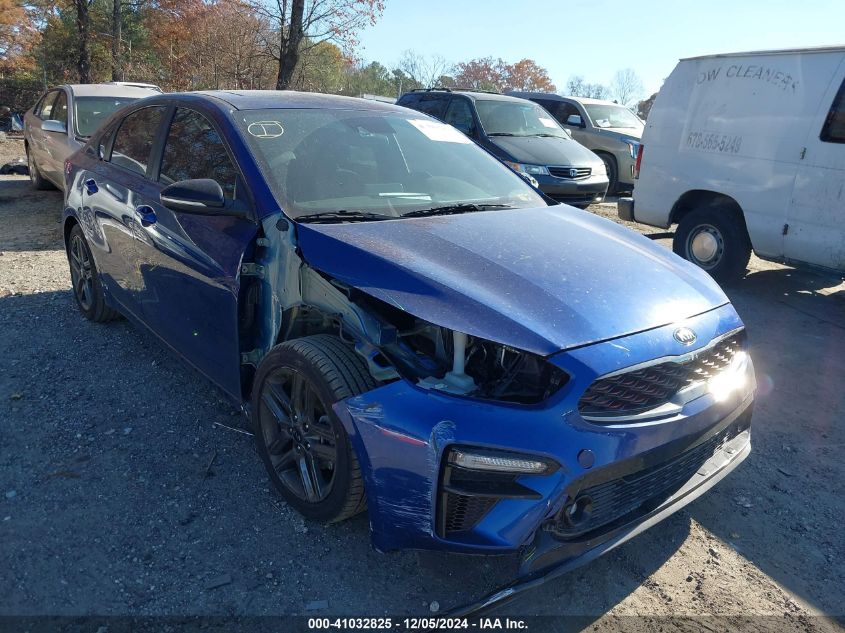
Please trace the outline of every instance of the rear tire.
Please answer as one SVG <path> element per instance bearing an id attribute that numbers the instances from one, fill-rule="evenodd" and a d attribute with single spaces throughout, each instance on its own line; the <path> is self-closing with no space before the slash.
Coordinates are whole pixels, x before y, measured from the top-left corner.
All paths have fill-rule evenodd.
<path id="1" fill-rule="evenodd" d="M 48 190 L 55 189 L 53 184 L 42 176 L 32 157 L 28 147 L 26 149 L 28 169 L 31 183 L 34 189 L 39 190 Z"/>
<path id="2" fill-rule="evenodd" d="M 673 241 L 673 249 L 675 253 L 697 265 L 709 273 L 717 282 L 724 283 L 736 280 L 742 277 L 748 265 L 752 249 L 749 237 L 740 212 L 727 205 L 718 204 L 696 208 L 681 219 Z"/>
<path id="3" fill-rule="evenodd" d="M 341 423 L 332 408 L 336 402 L 372 389 L 376 384 L 361 357 L 337 336 L 322 334 L 297 339 L 275 346 L 261 362 L 254 380 L 251 401 L 256 447 L 275 488 L 291 506 L 307 518 L 327 523 L 340 522 L 366 509 L 366 499 L 361 471 L 355 452 Z"/>
<path id="4" fill-rule="evenodd" d="M 92 255 L 82 230 L 78 224 L 72 228 L 68 237 L 67 254 L 70 267 L 73 294 L 79 309 L 88 320 L 96 322 L 107 322 L 115 319 L 120 316 L 118 312 L 106 304 L 102 284 Z"/>

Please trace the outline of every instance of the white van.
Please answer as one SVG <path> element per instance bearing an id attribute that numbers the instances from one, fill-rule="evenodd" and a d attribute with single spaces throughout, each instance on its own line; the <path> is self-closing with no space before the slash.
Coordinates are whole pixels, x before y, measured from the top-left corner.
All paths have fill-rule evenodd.
<path id="1" fill-rule="evenodd" d="M 791 263 L 803 263 L 845 272 L 845 47 L 825 48 L 724 54 L 681 60 L 661 89 L 647 120 L 637 166 L 639 173 L 633 196 L 619 201 L 619 217 L 665 228 L 678 223 L 674 239 L 674 252 L 706 269 L 717 280 L 726 281 L 743 275 L 752 250 L 761 258 Z"/>

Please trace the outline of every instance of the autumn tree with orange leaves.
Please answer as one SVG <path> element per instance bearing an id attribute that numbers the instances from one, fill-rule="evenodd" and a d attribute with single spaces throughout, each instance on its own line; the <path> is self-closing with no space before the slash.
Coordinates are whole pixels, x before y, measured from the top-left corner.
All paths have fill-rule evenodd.
<path id="1" fill-rule="evenodd" d="M 454 78 L 457 86 L 470 89 L 503 92 L 514 90 L 524 91 L 555 92 L 556 88 L 550 79 L 546 70 L 531 59 L 524 59 L 512 64 L 506 62 L 500 58 L 487 57 L 468 61 L 458 64 L 454 70 Z"/>

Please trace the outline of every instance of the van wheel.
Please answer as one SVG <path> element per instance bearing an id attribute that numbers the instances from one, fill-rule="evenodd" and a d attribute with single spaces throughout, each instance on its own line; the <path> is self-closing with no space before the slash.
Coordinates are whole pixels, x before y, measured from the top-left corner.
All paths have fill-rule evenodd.
<path id="1" fill-rule="evenodd" d="M 43 177 L 37 167 L 33 158 L 32 157 L 28 147 L 26 149 L 28 170 L 31 183 L 36 190 L 50 190 L 55 188 L 50 182 Z"/>
<path id="2" fill-rule="evenodd" d="M 673 242 L 673 249 L 675 253 L 699 266 L 721 283 L 729 282 L 740 278 L 746 270 L 752 250 L 748 234 L 740 215 L 732 208 L 718 205 L 694 209 L 680 220 Z"/>
<path id="3" fill-rule="evenodd" d="M 607 191 L 607 195 L 612 195 L 617 192 L 618 184 L 618 170 L 615 158 L 609 155 L 603 153 L 598 155 L 604 164 L 609 182 Z"/>
<path id="4" fill-rule="evenodd" d="M 274 347 L 261 362 L 254 381 L 251 404 L 257 450 L 275 487 L 290 505 L 307 518 L 328 523 L 341 521 L 354 515 L 366 508 L 366 499 L 360 466 L 345 430 L 331 407 L 339 401 L 371 389 L 376 385 L 365 363 L 349 345 L 333 335 L 316 335 L 290 341 Z"/>

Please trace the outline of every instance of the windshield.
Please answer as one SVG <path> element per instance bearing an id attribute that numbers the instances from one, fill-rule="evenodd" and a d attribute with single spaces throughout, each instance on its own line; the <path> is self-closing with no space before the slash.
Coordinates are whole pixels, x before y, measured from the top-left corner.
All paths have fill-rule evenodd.
<path id="1" fill-rule="evenodd" d="M 487 135 L 528 136 L 554 136 L 566 139 L 570 138 L 563 129 L 546 110 L 532 102 L 526 101 L 522 103 L 514 101 L 494 100 L 476 100 L 476 108 L 483 127 Z"/>
<path id="2" fill-rule="evenodd" d="M 272 109 L 238 112 L 240 125 L 266 179 L 290 218 L 342 212 L 376 214 L 393 218 L 449 205 L 469 205 L 517 208 L 545 206 L 543 199 L 518 176 L 451 126 L 418 115 L 393 112 L 314 109 Z"/>
<path id="3" fill-rule="evenodd" d="M 108 117 L 119 108 L 136 100 L 135 98 L 125 97 L 76 97 L 74 101 L 74 123 L 76 136 L 90 137 Z"/>
<path id="4" fill-rule="evenodd" d="M 625 107 L 617 105 L 595 104 L 585 104 L 584 106 L 590 118 L 595 126 L 601 128 L 620 128 L 639 129 L 643 128 L 644 124 L 637 116 Z"/>

